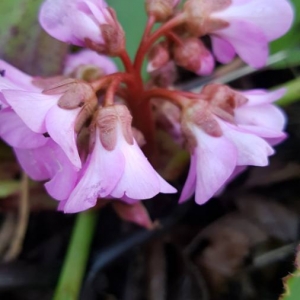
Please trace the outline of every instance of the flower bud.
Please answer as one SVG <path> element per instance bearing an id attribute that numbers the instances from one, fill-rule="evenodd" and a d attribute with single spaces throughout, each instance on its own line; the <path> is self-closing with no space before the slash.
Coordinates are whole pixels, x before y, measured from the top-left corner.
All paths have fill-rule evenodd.
<path id="1" fill-rule="evenodd" d="M 146 0 L 146 10 L 148 15 L 153 15 L 158 22 L 162 22 L 171 17 L 174 11 L 174 9 L 179 2 L 179 0 Z"/>
<path id="2" fill-rule="evenodd" d="M 147 67 L 147 72 L 151 73 L 152 72 L 162 67 L 167 64 L 170 59 L 170 56 L 168 48 L 166 42 L 161 42 L 159 43 L 154 45 L 150 51 L 148 58 L 149 61 Z"/>
<path id="3" fill-rule="evenodd" d="M 224 28 L 228 26 L 227 22 L 223 20 L 215 18 L 211 18 L 211 14 L 214 12 L 225 9 L 227 7 L 231 4 L 231 0 L 212 1 L 208 0 L 190 0 L 185 3 L 184 7 L 184 11 L 186 16 L 186 25 L 189 32 L 194 36 L 200 37 L 216 30 Z"/>
<path id="4" fill-rule="evenodd" d="M 199 75 L 208 75 L 212 73 L 214 66 L 214 58 L 210 52 L 199 39 L 195 38 L 188 38 L 184 40 L 183 39 L 183 43 L 179 45 L 179 44 L 175 45 L 174 50 L 174 57 L 175 63 L 182 67 L 191 71 Z"/>

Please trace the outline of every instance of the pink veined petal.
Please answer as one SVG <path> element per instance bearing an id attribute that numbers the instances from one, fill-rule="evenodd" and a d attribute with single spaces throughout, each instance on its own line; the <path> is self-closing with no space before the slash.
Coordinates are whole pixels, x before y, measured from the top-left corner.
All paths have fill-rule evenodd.
<path id="1" fill-rule="evenodd" d="M 229 42 L 234 48 L 236 53 L 240 56 L 240 58 L 252 67 L 259 68 L 265 65 L 268 57 L 268 43 L 266 38 L 264 34 L 256 25 L 239 20 L 232 20 L 229 26 L 224 29 L 219 30 L 214 32 L 214 34 Z"/>
<path id="2" fill-rule="evenodd" d="M 29 129 L 25 124 L 15 112 L 9 108 L 0 111 L 0 137 L 8 144 L 13 147 L 19 148 L 23 148 L 27 149 L 40 147 L 46 143 L 47 139 L 41 134 L 36 133 Z"/>
<path id="3" fill-rule="evenodd" d="M 153 197 L 160 192 L 160 181 L 158 177 L 156 172 L 150 164 L 134 140 L 134 145 L 129 145 L 124 139 L 121 135 L 119 138 L 119 142 L 117 146 L 121 149 L 123 154 L 125 158 L 125 167 L 124 172 L 122 176 L 116 186 L 110 194 L 114 197 L 119 198 L 123 197 L 125 195 L 130 198 L 135 199 L 148 199 Z"/>
<path id="4" fill-rule="evenodd" d="M 203 204 L 210 199 L 227 180 L 235 169 L 237 161 L 237 151 L 234 145 L 224 137 L 213 137 L 208 135 L 200 129 L 193 125 L 192 131 L 197 139 L 197 146 L 195 149 L 196 172 L 197 174 L 195 199 L 198 204 Z"/>
<path id="5" fill-rule="evenodd" d="M 286 92 L 286 88 L 281 88 L 270 92 L 266 90 L 254 90 L 244 91 L 240 93 L 245 96 L 248 100 L 243 106 L 253 106 L 272 103 L 278 100 L 283 97 L 283 96 Z"/>
<path id="6" fill-rule="evenodd" d="M 48 159 L 45 163 L 49 163 L 47 166 L 51 175 L 51 180 L 46 183 L 45 187 L 50 196 L 57 200 L 63 200 L 67 199 L 74 188 L 78 175 L 78 173 L 73 165 L 58 145 L 54 142 L 50 140 L 47 145 L 48 149 Z"/>
<path id="7" fill-rule="evenodd" d="M 47 146 L 43 146 L 41 147 L 32 149 L 28 149 L 14 148 L 14 151 L 19 162 L 22 168 L 30 178 L 37 181 L 49 179 L 51 175 L 49 171 L 45 165 L 45 163 L 44 159 L 48 160 L 47 153 Z"/>
<path id="8" fill-rule="evenodd" d="M 236 52 L 232 45 L 231 46 L 230 42 L 216 35 L 212 35 L 211 37 L 213 52 L 215 56 L 218 61 L 224 64 L 226 64 L 233 60 L 233 59 L 235 56 Z"/>
<path id="9" fill-rule="evenodd" d="M 5 79 L 9 81 L 14 85 L 20 89 L 24 89 L 34 91 L 39 91 L 40 89 L 32 84 L 32 77 L 24 73 L 13 66 L 2 60 L 0 60 L 0 70 L 4 71 L 4 76 L 1 78 L 0 76 L 0 89 L 1 87 L 1 82 L 4 78 Z M 13 88 L 15 87 L 10 87 Z"/>
<path id="10" fill-rule="evenodd" d="M 28 127 L 33 131 L 39 133 L 43 133 L 47 131 L 45 125 L 45 118 L 50 108 L 56 104 L 58 100 L 59 96 L 50 96 L 39 93 L 11 90 L 3 90 L 2 92 L 4 96 L 7 101 Z"/>
<path id="11" fill-rule="evenodd" d="M 281 131 L 284 129 L 286 122 L 286 118 L 283 111 L 279 108 L 271 104 L 264 104 L 266 105 L 248 106 L 242 106 L 236 109 L 235 114 L 235 119 L 238 124 L 247 125 L 253 125 L 263 127 L 267 129 L 272 129 L 277 131 Z"/>
<path id="12" fill-rule="evenodd" d="M 237 156 L 238 154 L 237 165 L 240 166 L 247 165 L 260 166 L 264 166 L 268 165 L 268 156 L 274 154 L 273 148 L 263 139 L 253 134 L 248 133 L 237 127 L 218 119 L 218 122 L 222 128 L 223 134 L 228 140 L 234 144 L 237 149 Z"/>
<path id="13" fill-rule="evenodd" d="M 109 196 L 123 174 L 125 165 L 125 158 L 118 148 L 117 148 L 112 151 L 108 151 L 103 148 L 98 137 L 100 133 L 96 132 L 96 142 L 92 153 L 86 162 L 85 171 L 70 196 L 64 204 L 63 207 L 65 213 L 73 213 L 85 210 L 94 206 L 97 202 L 97 198 Z"/>
<path id="14" fill-rule="evenodd" d="M 109 74 L 117 72 L 117 68 L 114 62 L 108 57 L 107 56 L 98 54 L 94 51 L 87 49 L 86 49 L 73 54 L 69 54 L 66 61 L 64 72 L 64 74 L 69 74 L 73 72 L 77 67 L 84 65 L 94 65 L 95 67 L 99 67 L 100 69 L 104 71 L 105 74 Z"/>
<path id="15" fill-rule="evenodd" d="M 195 193 L 196 187 L 197 176 L 196 172 L 197 170 L 196 166 L 197 166 L 196 156 L 194 153 L 191 157 L 189 172 L 184 186 L 179 199 L 179 203 L 182 203 L 189 199 Z"/>
<path id="16" fill-rule="evenodd" d="M 283 35 L 288 31 L 292 24 L 294 15 L 292 7 L 289 1 L 283 0 L 232 0 L 232 4 L 225 9 L 225 10 L 217 12 L 213 14 L 214 17 L 218 17 L 229 22 L 233 20 L 243 20 L 250 23 L 254 24 L 262 30 L 268 41 L 271 41 L 278 38 Z"/>
<path id="17" fill-rule="evenodd" d="M 82 108 L 73 109 L 69 110 L 60 108 L 55 104 L 49 111 L 46 116 L 45 122 L 47 131 L 51 137 L 63 150 L 74 166 L 76 166 L 79 170 L 81 167 L 81 160 L 78 151 L 76 141 L 76 135 L 74 129 L 77 116 Z"/>
<path id="18" fill-rule="evenodd" d="M 105 14 L 104 14 L 106 7 L 107 9 L 107 4 L 103 1 L 97 1 L 99 2 L 86 0 L 80 2 L 85 5 L 89 8 L 90 12 L 94 17 L 97 20 L 98 24 L 106 24 L 107 22 L 105 18 Z"/>

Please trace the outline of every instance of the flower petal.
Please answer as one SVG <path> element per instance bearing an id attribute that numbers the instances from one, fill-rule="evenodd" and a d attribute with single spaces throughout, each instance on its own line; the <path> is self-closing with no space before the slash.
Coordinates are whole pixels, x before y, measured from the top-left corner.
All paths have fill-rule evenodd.
<path id="1" fill-rule="evenodd" d="M 70 196 L 64 204 L 63 208 L 66 213 L 73 213 L 85 210 L 94 206 L 95 206 L 98 197 L 105 197 L 109 195 L 123 174 L 125 165 L 125 159 L 122 153 L 117 149 L 110 151 L 105 150 L 102 146 L 96 132 L 96 142 L 92 153 L 86 162 L 82 171 L 82 175 L 76 186 Z"/>
<path id="2" fill-rule="evenodd" d="M 25 124 L 15 112 L 9 108 L 0 111 L 0 135 L 2 139 L 12 147 L 29 149 L 31 148 L 35 148 L 39 147 L 43 145 L 47 142 L 47 138 L 46 138 L 41 134 L 36 133 L 29 129 Z"/>
<path id="3" fill-rule="evenodd" d="M 202 204 L 209 200 L 227 180 L 233 172 L 236 166 L 237 160 L 237 151 L 234 145 L 224 137 L 213 137 L 207 134 L 195 126 L 193 125 L 192 130 L 196 138 L 198 143 L 194 153 L 195 157 L 197 178 L 196 185 L 196 192 L 195 199 L 198 204 Z"/>
<path id="4" fill-rule="evenodd" d="M 252 67 L 259 68 L 265 65 L 268 57 L 268 42 L 263 32 L 256 25 L 240 20 L 231 20 L 229 26 L 224 29 L 218 30 L 213 33 L 217 35 L 231 44 L 240 58 Z"/>
<path id="5" fill-rule="evenodd" d="M 45 125 L 45 118 L 50 108 L 56 104 L 58 100 L 59 96 L 54 96 L 44 95 L 40 93 L 36 93 L 23 91 L 9 90 L 3 90 L 2 92 L 4 96 L 7 101 L 28 127 L 33 131 L 39 133 L 44 133 L 47 131 Z"/>
<path id="6" fill-rule="evenodd" d="M 225 64 L 230 63 L 228 62 L 232 61 L 235 56 L 236 52 L 232 45 L 226 40 L 216 35 L 212 35 L 211 37 L 213 52 L 217 60 L 222 63 Z"/>
<path id="7" fill-rule="evenodd" d="M 111 193 L 112 197 L 120 198 L 125 195 L 130 198 L 135 199 L 148 199 L 153 197 L 160 192 L 160 181 L 158 177 L 156 172 L 150 164 L 134 140 L 134 145 L 130 145 L 125 141 L 123 137 L 119 137 L 119 144 L 116 146 L 122 149 L 123 154 L 125 158 L 125 167 L 124 172 L 120 180 L 116 186 Z"/>
<path id="8" fill-rule="evenodd" d="M 222 129 L 224 136 L 236 146 L 238 155 L 237 164 L 239 166 L 249 165 L 260 166 L 264 166 L 268 165 L 268 156 L 274 154 L 273 148 L 263 139 L 253 134 L 248 133 L 237 127 L 225 122 L 219 120 L 218 122 Z"/>
<path id="9" fill-rule="evenodd" d="M 56 105 L 49 110 L 46 116 L 46 127 L 47 131 L 53 140 L 58 144 L 59 144 L 70 160 L 78 169 L 81 168 L 81 160 L 77 148 L 76 139 L 76 135 L 74 129 L 77 116 L 82 108 L 73 109 L 69 110 L 60 108 Z"/>

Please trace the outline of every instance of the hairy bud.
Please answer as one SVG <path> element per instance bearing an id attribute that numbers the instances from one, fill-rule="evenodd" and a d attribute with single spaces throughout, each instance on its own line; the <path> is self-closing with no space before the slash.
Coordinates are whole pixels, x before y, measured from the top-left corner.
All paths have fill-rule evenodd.
<path id="1" fill-rule="evenodd" d="M 175 6 L 179 3 L 179 0 L 146 0 L 146 10 L 148 14 L 148 15 L 152 15 L 155 17 L 156 21 L 162 22 L 171 17 L 174 11 Z"/>
<path id="2" fill-rule="evenodd" d="M 166 42 L 161 42 L 159 43 L 154 45 L 150 51 L 148 58 L 149 62 L 148 61 L 147 71 L 150 73 L 162 67 L 167 64 L 170 59 L 170 56 L 168 47 Z"/>
<path id="3" fill-rule="evenodd" d="M 184 40 L 182 44 L 176 44 L 174 48 L 174 57 L 175 63 L 182 67 L 191 71 L 199 75 L 208 75 L 212 73 L 214 66 L 214 58 L 210 52 L 198 38 L 188 38 Z"/>

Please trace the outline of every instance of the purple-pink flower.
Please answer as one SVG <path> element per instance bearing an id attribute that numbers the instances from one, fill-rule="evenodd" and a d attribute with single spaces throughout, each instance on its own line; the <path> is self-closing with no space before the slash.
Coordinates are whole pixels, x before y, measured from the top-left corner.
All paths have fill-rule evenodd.
<path id="1" fill-rule="evenodd" d="M 270 93 L 263 90 L 256 90 L 245 92 L 234 91 L 224 86 L 216 85 L 208 85 L 201 91 L 198 102 L 185 110 L 182 122 L 182 129 L 185 134 L 191 153 L 191 158 L 189 174 L 180 198 L 180 202 L 185 201 L 195 193 L 196 202 L 201 205 L 211 198 L 227 182 L 247 166 L 266 166 L 268 162 L 268 157 L 274 153 L 273 145 L 283 140 L 287 136 L 283 131 L 285 124 L 285 117 L 281 110 L 271 103 L 284 95 L 285 90 L 281 89 Z"/>
<path id="2" fill-rule="evenodd" d="M 152 198 L 159 193 L 174 193 L 177 191 L 164 180 L 160 176 L 153 168 L 144 155 L 134 139 L 131 128 L 131 117 L 127 108 L 122 105 L 116 105 L 111 107 L 101 108 L 96 119 L 93 126 L 93 142 L 91 146 L 91 151 L 80 173 L 78 181 L 74 189 L 68 198 L 60 204 L 60 208 L 66 212 L 71 213 L 94 207 L 98 198 L 119 198 L 124 199 L 126 203 L 132 200 L 140 200 Z"/>
<path id="3" fill-rule="evenodd" d="M 48 34 L 61 41 L 79 46 L 92 48 L 98 52 L 102 52 L 106 53 L 115 54 L 114 51 L 118 52 L 122 48 L 124 47 L 124 33 L 114 14 L 113 10 L 108 7 L 107 3 L 103 0 L 45 0 L 41 7 L 39 18 L 40 24 Z"/>
<path id="4" fill-rule="evenodd" d="M 214 1 L 208 1 L 188 0 L 185 6 L 185 10 L 187 14 L 187 24 L 191 32 L 196 35 L 202 35 L 207 34 L 211 36 L 213 50 L 216 57 L 221 63 L 228 63 L 233 59 L 236 53 L 247 63 L 252 66 L 258 68 L 265 65 L 268 55 L 268 43 L 284 35 L 290 29 L 293 19 L 293 10 L 288 0 L 236 0 Z"/>

